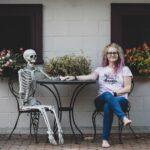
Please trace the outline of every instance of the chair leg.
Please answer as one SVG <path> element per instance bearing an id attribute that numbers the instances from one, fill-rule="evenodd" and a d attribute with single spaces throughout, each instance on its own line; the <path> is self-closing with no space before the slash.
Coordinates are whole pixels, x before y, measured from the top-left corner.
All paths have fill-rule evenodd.
<path id="1" fill-rule="evenodd" d="M 132 125 L 129 125 L 129 129 L 130 129 L 132 133 L 136 140 L 138 137 L 131 126 Z"/>
<path id="2" fill-rule="evenodd" d="M 30 112 L 30 135 L 32 135 L 32 112 Z"/>
<path id="3" fill-rule="evenodd" d="M 40 112 L 31 112 L 31 120 L 34 131 L 35 140 L 36 144 L 38 142 L 37 137 L 38 133 L 39 121 Z M 31 131 L 31 128 L 30 129 Z"/>
<path id="4" fill-rule="evenodd" d="M 92 142 L 94 142 L 96 138 L 96 120 L 95 122 L 97 114 L 97 113 L 96 109 L 92 115 L 92 120 L 94 132 L 93 138 Z"/>
<path id="5" fill-rule="evenodd" d="M 122 133 L 123 127 L 123 123 L 119 118 L 118 125 L 118 129 L 119 133 L 118 131 L 119 136 L 119 140 L 120 144 L 123 144 L 122 139 Z"/>
<path id="6" fill-rule="evenodd" d="M 120 144 L 123 144 L 122 138 L 123 124 L 123 123 L 120 119 L 119 122 L 119 127 L 118 125 L 119 129 L 119 138 Z M 128 126 L 131 131 L 133 135 L 136 139 L 138 138 L 133 129 L 131 126 L 132 125 L 128 125 Z"/>
<path id="7" fill-rule="evenodd" d="M 129 129 L 130 129 L 132 133 L 136 140 L 138 137 L 131 126 L 132 125 L 129 125 Z M 127 114 L 130 119 L 130 116 L 129 111 Z"/>
<path id="8" fill-rule="evenodd" d="M 20 115 L 20 113 L 18 113 L 18 116 L 15 124 L 14 127 L 9 136 L 8 139 L 11 139 L 11 137 L 13 133 L 16 128 Z"/>

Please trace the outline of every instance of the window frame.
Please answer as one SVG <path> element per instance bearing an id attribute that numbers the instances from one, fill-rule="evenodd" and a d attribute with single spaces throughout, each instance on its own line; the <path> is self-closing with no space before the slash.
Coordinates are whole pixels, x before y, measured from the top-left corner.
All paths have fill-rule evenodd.
<path id="1" fill-rule="evenodd" d="M 31 38 L 30 36 L 31 42 L 31 48 L 35 50 L 38 56 L 37 59 L 37 64 L 42 64 L 43 62 L 43 46 L 42 35 L 43 33 L 42 28 L 43 28 L 42 26 L 43 8 L 42 4 L 0 4 L 0 16 L 29 16 L 31 20 Z"/>

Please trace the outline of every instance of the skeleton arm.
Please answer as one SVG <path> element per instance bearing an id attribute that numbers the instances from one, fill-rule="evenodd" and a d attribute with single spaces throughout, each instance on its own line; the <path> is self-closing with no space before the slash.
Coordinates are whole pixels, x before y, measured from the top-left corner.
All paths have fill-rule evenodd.
<path id="1" fill-rule="evenodd" d="M 47 74 L 41 69 L 39 69 L 40 72 L 49 79 L 52 80 L 52 77 L 51 77 Z"/>

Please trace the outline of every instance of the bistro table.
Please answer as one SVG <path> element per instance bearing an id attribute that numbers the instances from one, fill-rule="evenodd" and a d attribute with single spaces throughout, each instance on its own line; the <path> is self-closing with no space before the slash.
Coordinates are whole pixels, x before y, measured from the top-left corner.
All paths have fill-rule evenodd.
<path id="1" fill-rule="evenodd" d="M 83 133 L 82 132 L 79 128 L 76 122 L 75 123 L 74 114 L 74 106 L 78 96 L 82 89 L 86 86 L 90 84 L 92 84 L 96 83 L 96 80 L 79 81 L 79 80 L 66 81 L 62 81 L 57 79 L 58 80 L 38 80 L 37 83 L 46 88 L 52 93 L 55 98 L 57 104 L 58 110 L 58 116 L 61 123 L 62 117 L 62 112 L 64 111 L 68 111 L 69 113 L 69 121 L 71 129 L 71 130 L 76 141 L 77 143 L 77 135 L 74 128 L 75 127 L 77 131 L 78 131 L 81 136 L 82 139 L 84 139 Z M 56 85 L 76 85 L 76 86 L 71 95 L 70 102 L 69 100 L 69 105 L 68 107 L 64 107 L 62 106 L 62 102 L 59 91 Z M 48 85 L 53 85 L 51 86 Z"/>

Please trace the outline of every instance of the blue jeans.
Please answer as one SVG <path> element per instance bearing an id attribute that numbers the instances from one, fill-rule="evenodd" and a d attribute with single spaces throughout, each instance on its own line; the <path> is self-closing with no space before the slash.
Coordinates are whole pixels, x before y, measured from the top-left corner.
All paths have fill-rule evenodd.
<path id="1" fill-rule="evenodd" d="M 102 136 L 103 140 L 108 140 L 109 138 L 110 133 L 112 125 L 113 119 L 113 113 L 121 119 L 125 116 L 125 112 L 124 114 L 123 109 L 125 109 L 126 108 L 128 104 L 128 100 L 123 97 L 115 96 L 117 97 L 113 96 L 110 92 L 104 92 L 104 93 L 98 96 L 95 101 L 95 104 L 97 108 L 102 107 L 103 109 L 104 114 L 103 125 L 103 131 Z"/>

